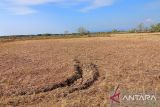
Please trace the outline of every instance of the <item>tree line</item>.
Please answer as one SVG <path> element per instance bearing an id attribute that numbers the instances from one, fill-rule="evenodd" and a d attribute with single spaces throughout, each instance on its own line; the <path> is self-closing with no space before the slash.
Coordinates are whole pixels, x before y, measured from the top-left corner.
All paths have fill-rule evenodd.
<path id="1" fill-rule="evenodd" d="M 131 32 L 135 33 L 138 32 L 136 33 L 141 32 L 160 32 L 160 23 L 155 24 L 148 26 L 150 27 L 145 27 L 144 23 L 140 23 L 137 27 L 137 28 L 129 30 L 127 31 L 131 33 L 133 33 Z"/>
<path id="2" fill-rule="evenodd" d="M 121 32 L 136 33 L 144 33 L 147 32 L 145 33 L 150 32 L 160 32 L 160 23 L 155 24 L 148 26 L 150 27 L 145 27 L 144 23 L 140 23 L 136 28 L 128 30 L 123 31 L 121 30 L 114 29 L 106 33 L 117 33 Z M 77 29 L 77 33 L 83 35 L 88 34 L 91 32 L 84 27 L 80 27 Z"/>

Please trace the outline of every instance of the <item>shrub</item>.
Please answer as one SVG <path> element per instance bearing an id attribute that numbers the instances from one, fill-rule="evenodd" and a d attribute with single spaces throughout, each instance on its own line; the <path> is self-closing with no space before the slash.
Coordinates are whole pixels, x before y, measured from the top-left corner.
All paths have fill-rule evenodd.
<path id="1" fill-rule="evenodd" d="M 79 27 L 78 29 L 78 33 L 82 34 L 80 35 L 85 35 L 90 33 L 88 30 L 83 27 Z"/>
<path id="2" fill-rule="evenodd" d="M 156 24 L 155 24 L 151 26 L 151 32 L 160 32 L 160 23 Z"/>

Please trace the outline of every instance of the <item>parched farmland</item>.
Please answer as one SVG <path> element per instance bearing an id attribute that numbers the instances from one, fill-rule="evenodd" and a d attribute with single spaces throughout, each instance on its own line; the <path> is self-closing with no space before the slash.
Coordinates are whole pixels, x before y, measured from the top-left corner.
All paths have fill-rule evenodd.
<path id="1" fill-rule="evenodd" d="M 131 107 L 146 107 L 146 105 L 150 105 L 149 107 L 160 107 L 160 34 L 153 34 L 116 34 L 109 37 L 100 37 L 60 39 L 51 39 L 29 40 L 22 41 L 0 42 L 0 107 L 15 106 L 23 107 L 27 106 L 34 107 L 101 107 L 110 107 L 112 104 L 109 98 L 113 93 L 118 84 L 121 94 L 130 93 L 134 94 L 138 93 L 155 95 L 157 100 L 149 104 L 149 101 L 138 102 L 134 101 L 131 105 L 130 102 L 125 101 L 115 104 L 116 105 Z"/>

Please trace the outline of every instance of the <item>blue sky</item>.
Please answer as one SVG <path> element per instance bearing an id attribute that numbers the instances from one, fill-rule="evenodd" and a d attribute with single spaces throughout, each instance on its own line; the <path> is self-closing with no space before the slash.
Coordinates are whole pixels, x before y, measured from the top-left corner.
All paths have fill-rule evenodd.
<path id="1" fill-rule="evenodd" d="M 130 29 L 136 27 L 139 23 L 143 22 L 147 26 L 156 23 L 160 22 L 160 0 L 0 0 L 0 35 L 23 34 L 28 34 L 51 33 L 62 33 L 66 30 L 70 32 L 76 32 L 77 28 L 82 26 L 89 30 L 94 32 L 97 31 L 106 31 L 114 29 L 123 29 L 121 30 Z"/>

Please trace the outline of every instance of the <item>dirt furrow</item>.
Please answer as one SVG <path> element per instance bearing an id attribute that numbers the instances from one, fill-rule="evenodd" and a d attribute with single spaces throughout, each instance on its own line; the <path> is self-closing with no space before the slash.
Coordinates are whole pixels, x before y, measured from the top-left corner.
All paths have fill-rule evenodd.
<path id="1" fill-rule="evenodd" d="M 73 93 L 74 91 L 86 89 L 90 87 L 98 78 L 99 77 L 99 73 L 96 65 L 92 64 L 93 63 L 89 64 L 81 64 L 78 60 L 74 60 L 74 67 L 75 73 L 70 77 L 66 79 L 66 80 L 59 83 L 47 85 L 45 87 L 37 88 L 39 89 L 34 89 L 30 91 L 21 91 L 16 93 L 17 96 L 37 94 L 51 91 L 56 89 L 59 88 L 67 87 L 69 90 L 68 94 L 69 93 Z M 81 83 L 79 84 L 76 82 L 78 81 L 81 80 Z"/>
<path id="2" fill-rule="evenodd" d="M 82 80 L 81 84 L 79 85 L 80 84 L 76 84 L 72 87 L 71 88 L 69 91 L 69 93 L 73 93 L 74 91 L 87 89 L 88 88 L 91 86 L 92 86 L 93 83 L 97 80 L 99 76 L 99 72 L 98 71 L 97 66 L 92 63 L 91 64 L 85 65 L 82 66 L 84 67 L 82 71 L 83 71 Z"/>

